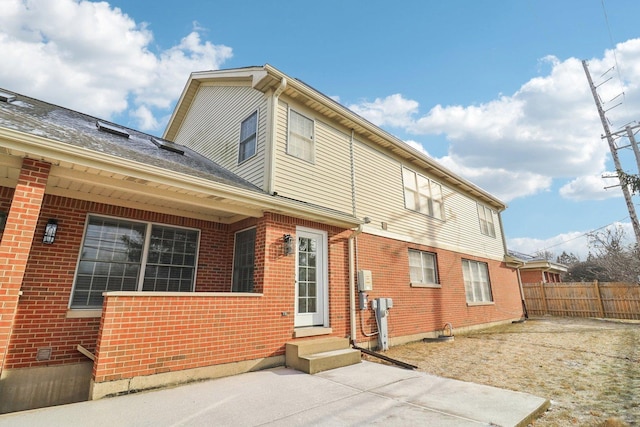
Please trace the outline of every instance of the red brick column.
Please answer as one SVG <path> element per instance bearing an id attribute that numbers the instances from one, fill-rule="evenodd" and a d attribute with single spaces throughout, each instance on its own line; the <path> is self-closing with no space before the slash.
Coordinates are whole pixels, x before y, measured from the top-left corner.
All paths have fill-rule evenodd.
<path id="1" fill-rule="evenodd" d="M 0 374 L 4 366 L 19 299 L 19 294 L 36 229 L 51 165 L 40 161 L 29 159 L 24 159 L 18 180 L 0 244 Z"/>

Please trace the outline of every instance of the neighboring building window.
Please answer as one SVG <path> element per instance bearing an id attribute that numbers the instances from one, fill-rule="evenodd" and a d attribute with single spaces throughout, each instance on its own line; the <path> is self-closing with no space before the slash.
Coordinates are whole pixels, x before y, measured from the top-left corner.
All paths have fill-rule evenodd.
<path id="1" fill-rule="evenodd" d="M 436 263 L 436 255 L 433 253 L 409 249 L 409 258 L 410 280 L 412 284 L 437 284 L 438 282 Z"/>
<path id="2" fill-rule="evenodd" d="M 462 260 L 463 274 L 465 286 L 467 302 L 491 302 L 492 300 L 491 289 L 488 272 L 488 267 L 486 263 L 467 260 Z"/>
<path id="3" fill-rule="evenodd" d="M 257 130 L 258 114 L 256 110 L 254 113 L 241 123 L 240 139 L 239 146 L 239 158 L 238 163 L 242 162 L 255 155 L 257 143 Z"/>
<path id="4" fill-rule="evenodd" d="M 496 236 L 492 210 L 482 205 L 478 204 L 477 207 L 480 225 L 480 229 L 482 234 L 492 237 Z"/>
<path id="5" fill-rule="evenodd" d="M 246 230 L 235 233 L 232 292 L 253 292 L 254 286 L 254 271 L 255 249 L 256 228 Z"/>
<path id="6" fill-rule="evenodd" d="M 71 301 L 71 308 L 101 308 L 103 300 L 102 293 L 108 291 L 147 291 L 188 292 L 193 291 L 199 235 L 197 230 L 172 227 L 155 224 L 90 216 L 86 229 Z"/>
<path id="7" fill-rule="evenodd" d="M 442 197 L 442 190 L 439 184 L 407 168 L 403 168 L 403 179 L 404 187 L 405 207 L 412 210 L 440 219 L 444 219 L 444 213 Z"/>
<path id="8" fill-rule="evenodd" d="M 312 163 L 314 162 L 314 121 L 292 110 L 289 110 L 289 132 L 287 149 L 287 153 Z"/>

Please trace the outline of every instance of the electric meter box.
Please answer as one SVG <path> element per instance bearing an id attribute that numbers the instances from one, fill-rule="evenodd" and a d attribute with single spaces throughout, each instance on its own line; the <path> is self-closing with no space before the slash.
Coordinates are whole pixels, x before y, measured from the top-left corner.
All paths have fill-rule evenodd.
<path id="1" fill-rule="evenodd" d="M 358 290 L 362 292 L 365 291 L 372 291 L 373 289 L 372 276 L 372 272 L 369 270 L 358 270 Z"/>

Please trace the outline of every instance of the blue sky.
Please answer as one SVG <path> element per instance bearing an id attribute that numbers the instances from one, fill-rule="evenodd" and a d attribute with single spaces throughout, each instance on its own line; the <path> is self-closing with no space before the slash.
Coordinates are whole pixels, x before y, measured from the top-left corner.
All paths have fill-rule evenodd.
<path id="1" fill-rule="evenodd" d="M 640 4 L 637 0 L 435 1 L 336 1 L 309 2 L 285 0 L 205 1 L 178 2 L 165 0 L 92 2 L 71 0 L 0 0 L 0 51 L 4 64 L 0 71 L 1 87 L 160 135 L 191 71 L 269 64 L 327 94 L 508 203 L 503 219 L 509 248 L 528 253 L 544 250 L 573 252 L 584 258 L 589 250 L 583 234 L 606 225 L 620 224 L 632 238 L 626 206 L 618 188 L 602 190 L 615 182 L 602 180 L 601 175 L 614 169 L 580 60 L 587 59 L 596 84 L 613 77 L 598 89 L 607 109 L 617 103 L 611 99 L 624 91 L 623 104 L 607 112 L 614 131 L 631 121 L 640 121 L 640 36 L 637 26 Z M 620 151 L 626 171 L 637 173 L 631 150 Z"/>

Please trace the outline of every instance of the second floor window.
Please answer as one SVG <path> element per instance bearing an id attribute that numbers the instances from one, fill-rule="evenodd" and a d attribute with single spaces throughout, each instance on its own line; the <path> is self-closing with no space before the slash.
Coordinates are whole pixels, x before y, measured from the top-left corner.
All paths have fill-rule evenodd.
<path id="1" fill-rule="evenodd" d="M 480 225 L 480 229 L 482 234 L 492 237 L 496 237 L 495 229 L 492 210 L 482 205 L 478 204 L 477 207 Z"/>
<path id="2" fill-rule="evenodd" d="M 444 213 L 442 197 L 442 190 L 439 184 L 407 168 L 402 168 L 404 188 L 405 207 L 412 210 L 440 219 L 444 219 Z"/>
<path id="3" fill-rule="evenodd" d="M 238 162 L 240 163 L 256 154 L 257 136 L 257 123 L 258 113 L 256 111 L 241 123 L 240 139 L 239 146 L 239 155 Z"/>
<path id="4" fill-rule="evenodd" d="M 292 110 L 289 110 L 289 130 L 287 148 L 287 153 L 312 163 L 314 162 L 315 153 L 314 140 L 314 121 Z"/>

